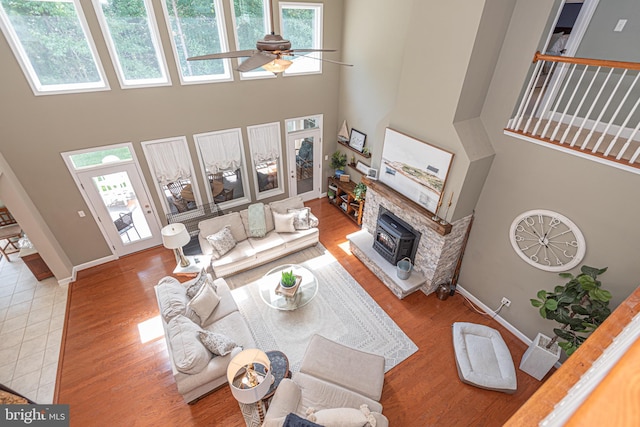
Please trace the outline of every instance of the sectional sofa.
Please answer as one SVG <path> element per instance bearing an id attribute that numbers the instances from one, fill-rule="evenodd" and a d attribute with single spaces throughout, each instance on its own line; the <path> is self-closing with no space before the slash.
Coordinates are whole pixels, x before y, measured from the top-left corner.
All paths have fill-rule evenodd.
<path id="1" fill-rule="evenodd" d="M 205 272 L 191 280 L 181 283 L 177 279 L 168 276 L 161 279 L 155 289 L 172 371 L 178 390 L 186 402 L 191 403 L 211 391 L 227 383 L 226 372 L 230 360 L 243 349 L 256 347 L 253 336 L 243 316 L 239 313 L 238 308 L 224 279 L 212 280 Z M 234 344 L 229 353 L 223 356 L 213 354 L 203 343 L 199 336 L 200 331 L 208 331 L 225 337 Z M 196 297 L 189 297 L 187 291 L 200 280 L 207 282 L 204 286 L 211 287 L 215 296 L 209 299 L 197 297 L 202 301 L 197 307 L 193 301 Z M 209 315 L 198 316 L 197 312 L 210 311 L 204 305 L 212 309 Z"/>
<path id="2" fill-rule="evenodd" d="M 198 224 L 199 230 L 198 238 L 203 254 L 212 255 L 211 267 L 214 273 L 219 278 L 247 270 L 305 248 L 319 243 L 318 220 L 304 204 L 301 197 L 297 196 L 266 204 L 255 204 L 262 209 L 264 217 L 264 234 L 252 229 L 249 212 L 251 208 L 202 221 Z M 214 236 L 218 237 L 217 241 L 213 240 Z"/>

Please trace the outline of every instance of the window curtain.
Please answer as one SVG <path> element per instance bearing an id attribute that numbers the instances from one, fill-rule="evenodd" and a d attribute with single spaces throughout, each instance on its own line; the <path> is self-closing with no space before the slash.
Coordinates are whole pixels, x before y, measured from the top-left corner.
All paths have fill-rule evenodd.
<path id="1" fill-rule="evenodd" d="M 229 131 L 206 135 L 197 136 L 196 139 L 202 158 L 206 170 L 210 173 L 215 173 L 221 170 L 235 170 L 239 168 L 242 162 L 242 158 L 240 129 Z"/>
<path id="2" fill-rule="evenodd" d="M 280 134 L 279 123 L 271 123 L 271 124 L 249 127 L 248 130 L 248 135 L 251 148 L 254 164 L 258 164 L 269 161 L 277 161 L 280 156 Z"/>
<path id="3" fill-rule="evenodd" d="M 158 182 L 163 186 L 180 179 L 191 179 L 191 159 L 185 142 L 180 140 L 161 142 L 150 144 L 146 146 L 146 153 L 150 162 L 153 166 L 153 172 Z"/>

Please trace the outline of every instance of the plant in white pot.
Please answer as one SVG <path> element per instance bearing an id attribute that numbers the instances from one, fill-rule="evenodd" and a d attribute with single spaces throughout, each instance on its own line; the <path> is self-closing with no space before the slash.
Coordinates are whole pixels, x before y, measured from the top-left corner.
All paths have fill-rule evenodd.
<path id="1" fill-rule="evenodd" d="M 588 335 L 592 332 L 608 317 L 611 312 L 608 305 L 612 296 L 610 292 L 601 288 L 601 283 L 598 279 L 599 275 L 605 272 L 607 268 L 600 269 L 587 266 L 581 266 L 581 274 L 574 277 L 571 273 L 560 273 L 560 277 L 570 279 L 565 285 L 555 286 L 553 293 L 541 289 L 537 294 L 538 299 L 531 299 L 531 304 L 539 309 L 540 315 L 546 319 L 554 320 L 563 326 L 554 329 L 554 338 L 549 338 L 540 333 L 524 355 L 519 368 L 539 380 L 543 378 L 559 358 L 561 348 L 569 356 L 587 339 Z"/>

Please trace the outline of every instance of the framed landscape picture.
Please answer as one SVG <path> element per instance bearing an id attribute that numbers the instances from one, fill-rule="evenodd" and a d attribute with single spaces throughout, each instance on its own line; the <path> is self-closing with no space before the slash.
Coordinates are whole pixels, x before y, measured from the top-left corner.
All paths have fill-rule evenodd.
<path id="1" fill-rule="evenodd" d="M 394 130 L 387 127 L 385 131 L 381 164 L 378 179 L 385 184 L 432 212 L 436 210 L 439 202 L 443 195 L 443 190 L 453 158 L 453 153 L 447 151 Z"/>

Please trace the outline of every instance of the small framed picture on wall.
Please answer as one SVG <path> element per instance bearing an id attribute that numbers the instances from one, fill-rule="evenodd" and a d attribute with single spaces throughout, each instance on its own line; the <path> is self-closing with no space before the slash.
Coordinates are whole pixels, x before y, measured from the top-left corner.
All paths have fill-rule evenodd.
<path id="1" fill-rule="evenodd" d="M 350 133 L 349 146 L 354 149 L 362 153 L 364 148 L 366 138 L 366 134 L 363 133 L 352 128 Z"/>

